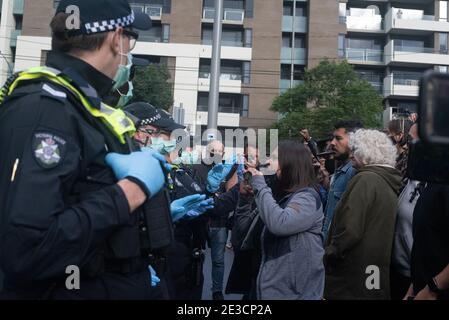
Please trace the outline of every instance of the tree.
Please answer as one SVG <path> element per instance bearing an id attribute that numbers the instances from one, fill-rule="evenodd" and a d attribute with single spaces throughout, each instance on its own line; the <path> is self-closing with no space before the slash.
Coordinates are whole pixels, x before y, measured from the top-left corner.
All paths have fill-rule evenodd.
<path id="1" fill-rule="evenodd" d="M 303 84 L 289 90 L 275 99 L 271 109 L 280 113 L 282 117 L 274 126 L 279 129 L 281 137 L 299 136 L 299 129 L 306 127 L 315 136 L 324 136 L 332 132 L 334 123 L 340 120 L 361 120 L 366 127 L 376 128 L 381 127 L 382 97 L 367 81 L 360 78 L 351 66 L 346 62 L 335 63 L 324 59 L 317 67 L 305 71 Z"/>
<path id="2" fill-rule="evenodd" d="M 159 65 L 153 64 L 143 68 L 137 68 L 135 77 L 133 80 L 134 89 L 132 102 L 142 101 L 147 102 L 157 107 L 167 110 L 173 106 L 173 94 L 172 85 L 168 81 L 170 78 L 170 74 L 166 65 Z"/>

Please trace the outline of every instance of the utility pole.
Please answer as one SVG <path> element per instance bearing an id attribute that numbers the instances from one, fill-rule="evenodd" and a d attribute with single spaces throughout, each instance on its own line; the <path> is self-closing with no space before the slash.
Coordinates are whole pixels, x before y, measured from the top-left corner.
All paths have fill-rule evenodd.
<path id="1" fill-rule="evenodd" d="M 223 0 L 215 0 L 215 15 L 213 31 L 212 57 L 211 66 L 211 71 L 209 95 L 208 122 L 208 129 L 210 129 L 208 136 L 208 140 L 213 140 L 217 138 L 218 113 L 219 105 L 219 91 L 221 68 L 221 48 L 222 30 L 223 8 Z"/>

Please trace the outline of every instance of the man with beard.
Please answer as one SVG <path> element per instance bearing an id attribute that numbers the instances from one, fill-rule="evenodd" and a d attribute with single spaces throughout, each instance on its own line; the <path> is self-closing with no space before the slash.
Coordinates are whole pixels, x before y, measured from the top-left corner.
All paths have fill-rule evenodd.
<path id="1" fill-rule="evenodd" d="M 336 164 L 337 168 L 331 179 L 327 203 L 325 211 L 325 218 L 323 226 L 323 233 L 325 238 L 327 238 L 327 234 L 331 224 L 334 215 L 334 211 L 343 194 L 346 189 L 348 183 L 355 174 L 356 172 L 350 160 L 349 133 L 354 132 L 358 129 L 363 128 L 363 124 L 359 121 L 351 120 L 346 121 L 340 121 L 335 124 L 335 129 L 331 143 L 331 148 L 335 153 Z"/>

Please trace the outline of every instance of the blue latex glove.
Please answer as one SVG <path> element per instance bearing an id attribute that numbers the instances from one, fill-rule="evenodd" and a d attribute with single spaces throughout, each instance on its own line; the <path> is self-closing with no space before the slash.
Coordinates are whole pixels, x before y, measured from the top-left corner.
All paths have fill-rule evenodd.
<path id="1" fill-rule="evenodd" d="M 187 213 L 188 212 L 192 210 L 197 210 L 200 206 L 201 202 L 205 200 L 206 196 L 207 195 L 195 194 L 173 201 L 171 204 L 171 211 L 173 222 L 176 222 L 183 218 Z"/>
<path id="2" fill-rule="evenodd" d="M 160 159 L 156 158 L 154 152 L 146 151 L 134 152 L 130 154 L 126 155 L 115 153 L 109 153 L 106 157 L 105 161 L 112 169 L 117 179 L 121 180 L 131 176 L 141 182 L 143 187 L 145 187 L 147 196 L 151 197 L 157 194 L 162 188 L 165 182 L 165 175 L 162 169 Z"/>
<path id="3" fill-rule="evenodd" d="M 140 151 L 151 152 L 153 155 L 153 157 L 160 161 L 161 164 L 166 171 L 169 172 L 172 170 L 172 165 L 169 164 L 166 159 L 165 156 L 159 153 L 148 147 L 144 147 L 140 149 L 142 150 Z"/>
<path id="4" fill-rule="evenodd" d="M 218 191 L 220 187 L 220 184 L 225 180 L 227 176 L 230 172 L 231 171 L 234 164 L 232 163 L 228 163 L 224 164 L 218 164 L 216 165 L 209 171 L 207 180 L 207 184 L 206 188 L 210 193 L 214 193 Z"/>
<path id="5" fill-rule="evenodd" d="M 191 210 L 187 212 L 186 217 L 186 218 L 191 219 L 197 218 L 199 216 L 203 214 L 207 211 L 214 208 L 214 200 L 212 197 L 201 202 L 200 203 L 199 207 L 196 209 Z"/>
<path id="6" fill-rule="evenodd" d="M 157 286 L 160 282 L 160 278 L 158 277 L 157 276 L 155 270 L 150 266 L 148 266 L 149 272 L 150 272 L 151 286 L 153 287 Z"/>

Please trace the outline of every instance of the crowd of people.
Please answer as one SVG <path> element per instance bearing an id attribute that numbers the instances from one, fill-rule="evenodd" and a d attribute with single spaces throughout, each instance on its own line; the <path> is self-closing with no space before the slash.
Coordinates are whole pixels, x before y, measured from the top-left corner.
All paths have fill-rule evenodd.
<path id="1" fill-rule="evenodd" d="M 365 299 L 447 299 L 449 295 L 449 186 L 412 180 L 407 177 L 409 148 L 419 138 L 416 120 L 392 120 L 386 132 L 366 128 L 356 119 L 336 122 L 332 136 L 321 149 L 307 128 L 300 128 L 297 138 L 280 141 L 267 159 L 259 145 L 247 140 L 242 152 L 213 139 L 204 148 L 176 137 L 175 132 L 186 130 L 169 113 L 146 102 L 128 103 L 132 93 L 132 63 L 139 61 L 130 54 L 139 36 L 135 29 L 147 30 L 152 26 L 148 16 L 132 12 L 127 0 L 65 0 L 60 2 L 51 23 L 52 45 L 45 67 L 32 68 L 13 75 L 0 92 L 0 236 L 0 299 L 150 299 L 199 300 L 203 296 L 205 251 L 210 248 L 212 268 L 212 298 L 223 301 L 225 293 L 241 294 L 245 300 L 296 299 L 316 300 Z M 67 8 L 73 4 L 79 6 L 83 26 L 76 30 L 67 29 Z M 232 248 L 234 256 L 228 280 L 225 284 L 225 247 Z M 68 282 L 68 270 L 77 270 L 79 274 Z"/>

